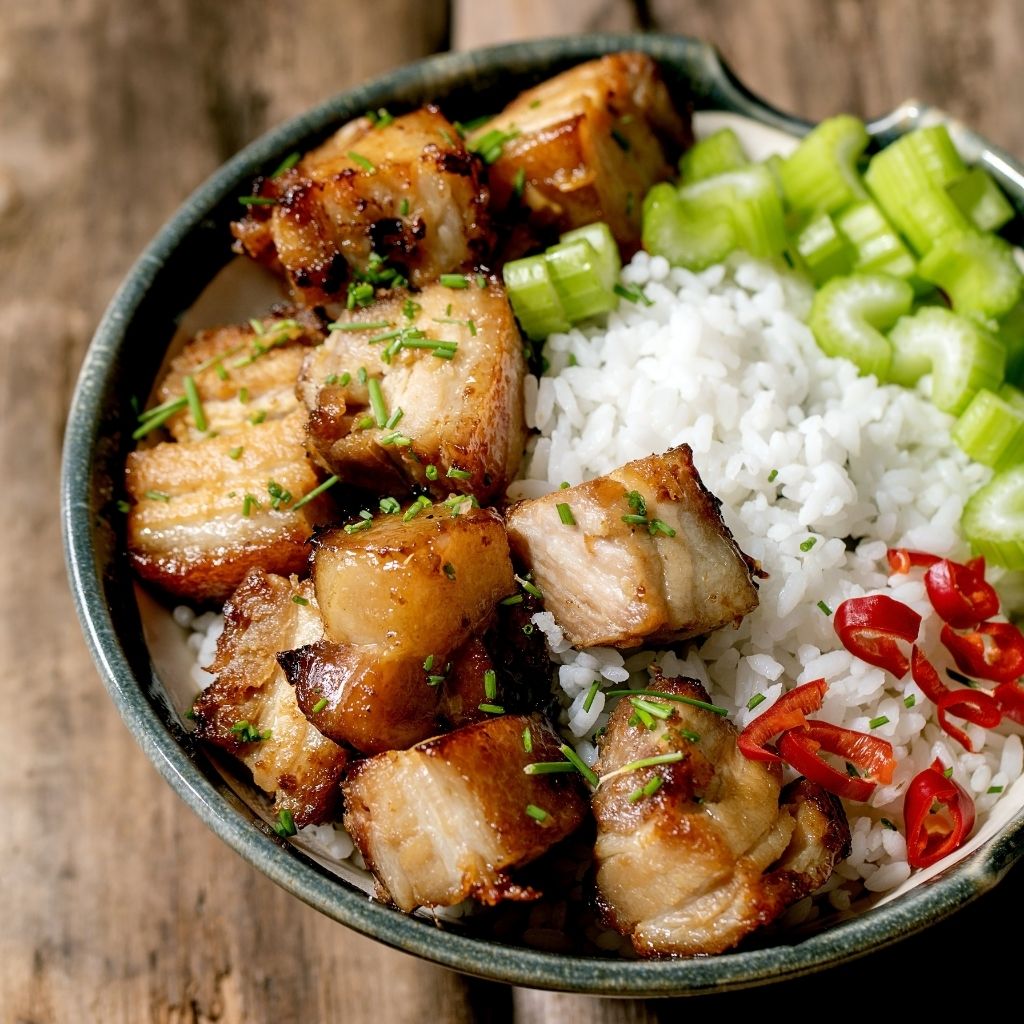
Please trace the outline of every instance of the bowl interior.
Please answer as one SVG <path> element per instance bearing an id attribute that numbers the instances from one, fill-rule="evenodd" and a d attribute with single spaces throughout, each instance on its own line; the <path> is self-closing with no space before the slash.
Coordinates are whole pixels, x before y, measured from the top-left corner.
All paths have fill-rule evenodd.
<path id="1" fill-rule="evenodd" d="M 280 293 L 269 277 L 246 263 L 232 263 L 228 227 L 253 176 L 276 165 L 285 154 L 314 145 L 349 118 L 386 104 L 393 112 L 435 99 L 450 118 L 465 120 L 498 109 L 509 96 L 567 66 L 614 49 L 639 48 L 658 58 L 671 88 L 701 110 L 728 112 L 703 116 L 698 126 L 736 115 L 755 156 L 781 146 L 808 128 L 752 98 L 705 45 L 679 37 L 599 37 L 524 44 L 421 62 L 335 98 L 264 136 L 225 165 L 184 204 L 139 260 L 108 309 L 87 356 L 69 420 L 65 452 L 63 506 L 67 558 L 80 617 L 105 682 L 125 720 L 151 759 L 204 821 L 252 863 L 297 896 L 345 924 L 392 945 L 466 972 L 519 984 L 601 994 L 658 995 L 737 987 L 800 974 L 896 940 L 951 912 L 996 881 L 1024 846 L 1020 796 L 1012 822 L 1009 813 L 973 841 L 971 856 L 878 908 L 811 935 L 774 935 L 774 945 L 702 960 L 649 963 L 540 952 L 508 942 L 438 929 L 430 919 L 408 917 L 367 899 L 365 877 L 341 870 L 311 848 L 285 845 L 269 831 L 267 803 L 234 768 L 196 747 L 181 719 L 191 702 L 183 635 L 163 606 L 135 587 L 124 555 L 123 518 L 116 505 L 137 404 L 146 400 L 168 351 L 196 328 L 251 315 Z M 882 142 L 929 112 L 914 107 L 915 113 L 892 114 L 871 127 Z M 1001 180 L 1020 209 L 1024 209 L 1024 177 L 1005 159 Z M 958 125 L 964 147 L 979 143 L 979 159 L 1004 159 Z"/>

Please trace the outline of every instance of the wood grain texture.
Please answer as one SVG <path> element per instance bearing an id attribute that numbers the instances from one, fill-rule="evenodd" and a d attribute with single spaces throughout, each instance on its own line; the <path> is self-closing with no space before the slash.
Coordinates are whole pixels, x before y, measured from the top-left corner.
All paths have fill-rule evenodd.
<path id="1" fill-rule="evenodd" d="M 1024 153 L 1024 125 L 1014 101 L 1024 33 L 1024 8 L 1015 2 L 796 0 L 695 2 L 595 0 L 556 4 L 524 0 L 503 6 L 456 0 L 451 18 L 445 2 L 377 0 L 370 6 L 330 0 L 241 0 L 219 5 L 196 0 L 0 0 L 0 466 L 8 512 L 0 540 L 0 653 L 3 657 L 0 786 L 7 797 L 0 846 L 4 907 L 0 929 L 0 1024 L 177 1024 L 346 1020 L 352 1024 L 414 1021 L 665 1022 L 706 1003 L 603 1001 L 475 982 L 397 953 L 339 927 L 276 888 L 213 836 L 161 780 L 118 719 L 84 650 L 64 578 L 56 510 L 60 444 L 74 376 L 102 308 L 143 244 L 187 193 L 231 153 L 261 130 L 337 90 L 449 44 L 478 45 L 534 35 L 658 26 L 714 40 L 747 83 L 783 108 L 814 117 L 842 108 L 874 114 L 913 93 L 946 106 L 1010 148 Z M 984 974 L 989 990 L 1010 992 L 1010 950 L 957 941 L 997 919 L 994 900 L 988 898 L 892 957 L 933 959 L 954 949 L 966 977 Z M 876 998 L 897 992 L 878 982 L 882 955 L 782 991 L 788 999 L 814 1000 L 838 985 L 872 986 Z M 715 996 L 719 1009 L 764 1006 L 762 993 Z M 999 903 L 1020 901 L 1024 887 L 1019 869 L 999 890 Z"/>

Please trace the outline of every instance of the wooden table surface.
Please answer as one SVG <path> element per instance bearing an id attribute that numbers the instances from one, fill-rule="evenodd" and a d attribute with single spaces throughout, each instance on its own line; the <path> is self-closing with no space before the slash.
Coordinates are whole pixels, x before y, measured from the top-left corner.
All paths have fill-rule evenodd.
<path id="1" fill-rule="evenodd" d="M 1024 155 L 1020 78 L 1024 5 L 1013 0 L 721 0 L 520 0 L 502 7 L 483 2 L 260 0 L 0 0 L 0 480 L 8 497 L 7 525 L 0 535 L 0 650 L 3 656 L 0 791 L 7 793 L 0 832 L 0 1021 L 6 1024 L 161 1022 L 414 1021 L 618 1022 L 667 1020 L 708 1003 L 613 1001 L 551 994 L 474 981 L 380 946 L 326 919 L 271 884 L 218 840 L 170 790 L 131 739 L 102 688 L 79 632 L 65 580 L 57 515 L 59 458 L 64 419 L 78 367 L 99 314 L 141 247 L 194 186 L 253 136 L 328 95 L 429 52 L 537 36 L 597 30 L 662 29 L 712 39 L 748 85 L 782 108 L 813 118 L 842 110 L 873 116 L 911 95 L 941 104 L 1010 150 Z M 1024 871 L 1016 870 L 997 891 L 926 935 L 819 977 L 766 991 L 714 996 L 718 1009 L 764 1008 L 766 999 L 815 999 L 804 1007 L 833 1006 L 837 986 L 855 985 L 878 1009 L 938 1006 L 967 978 L 991 997 L 1014 991 L 1010 943 L 980 936 L 1024 896 Z"/>

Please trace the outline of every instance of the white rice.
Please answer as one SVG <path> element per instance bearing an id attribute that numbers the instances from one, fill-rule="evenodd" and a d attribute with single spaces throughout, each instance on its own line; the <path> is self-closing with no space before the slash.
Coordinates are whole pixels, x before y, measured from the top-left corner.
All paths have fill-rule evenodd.
<path id="1" fill-rule="evenodd" d="M 852 363 L 823 355 L 804 322 L 813 293 L 804 281 L 744 257 L 695 275 L 641 251 L 623 271 L 623 281 L 643 288 L 652 305 L 625 303 L 606 323 L 551 336 L 544 347 L 550 368 L 527 388 L 527 421 L 536 431 L 521 480 L 509 490 L 512 497 L 535 496 L 609 472 L 627 462 L 687 442 L 705 484 L 723 501 L 723 515 L 741 548 L 759 561 L 770 577 L 760 584 L 760 606 L 736 629 L 724 628 L 687 653 L 573 651 L 549 613 L 533 617 L 550 644 L 565 731 L 586 761 L 595 758 L 594 733 L 607 723 L 611 706 L 600 691 L 585 712 L 585 694 L 596 679 L 602 690 L 621 684 L 624 671 L 635 688 L 646 685 L 648 664 L 702 681 L 741 729 L 791 686 L 825 676 L 830 686 L 820 718 L 885 738 L 894 745 L 898 765 L 892 786 L 878 787 L 869 805 L 849 803 L 854 850 L 827 894 L 831 907 L 846 909 L 851 890 L 835 888 L 846 878 L 876 894 L 894 888 L 910 877 L 904 837 L 881 819 L 902 828 L 902 797 L 909 780 L 938 756 L 974 798 L 982 819 L 1021 771 L 1021 741 L 1013 725 L 994 732 L 967 726 L 977 753 L 967 754 L 934 723 L 931 706 L 909 679 L 896 680 L 845 652 L 833 631 L 831 613 L 845 598 L 884 591 L 921 612 L 928 650 L 940 671 L 952 663 L 934 641 L 939 626 L 918 574 L 888 578 L 886 548 L 900 545 L 961 559 L 969 553 L 957 529 L 964 501 L 989 475 L 950 442 L 951 419 L 927 401 L 927 379 L 918 393 L 859 376 Z M 746 704 L 759 693 L 766 698 L 751 712 Z M 883 715 L 889 721 L 872 731 L 868 722 Z"/>

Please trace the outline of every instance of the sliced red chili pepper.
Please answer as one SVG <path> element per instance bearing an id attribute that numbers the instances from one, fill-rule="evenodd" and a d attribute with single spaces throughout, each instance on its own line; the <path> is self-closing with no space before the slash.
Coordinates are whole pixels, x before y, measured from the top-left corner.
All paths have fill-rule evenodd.
<path id="1" fill-rule="evenodd" d="M 937 704 L 951 691 L 942 680 L 937 671 L 919 647 L 914 645 L 911 656 L 911 672 L 913 680 L 927 698 Z"/>
<path id="2" fill-rule="evenodd" d="M 781 696 L 772 707 L 750 722 L 740 734 L 737 741 L 740 751 L 750 759 L 771 762 L 782 762 L 777 753 L 765 747 L 768 740 L 782 732 L 806 724 L 806 714 L 820 709 L 827 689 L 824 679 L 818 679 L 794 688 Z"/>
<path id="3" fill-rule="evenodd" d="M 1002 713 L 996 699 L 991 695 L 982 691 L 964 688 L 946 692 L 937 703 L 937 715 L 940 726 L 949 735 L 956 740 L 969 752 L 974 751 L 969 737 L 966 732 L 949 722 L 946 716 L 950 713 L 984 728 L 994 728 L 1000 724 Z"/>
<path id="4" fill-rule="evenodd" d="M 994 691 L 993 695 L 1000 709 L 1005 716 L 1020 724 L 1024 724 L 1024 690 L 1017 681 L 1008 681 L 999 684 Z"/>
<path id="5" fill-rule="evenodd" d="M 957 633 L 948 625 L 944 625 L 941 632 L 941 641 L 952 654 L 959 669 L 970 676 L 1000 682 L 1016 680 L 1024 674 L 1024 637 L 1018 628 L 1010 623 L 994 622 L 983 622 L 971 632 L 963 635 Z"/>
<path id="6" fill-rule="evenodd" d="M 929 567 L 940 560 L 938 556 L 929 553 L 903 548 L 887 549 L 887 558 L 892 574 L 904 574 L 909 573 L 911 567 Z"/>
<path id="7" fill-rule="evenodd" d="M 863 660 L 887 671 L 898 677 L 905 675 L 909 668 L 909 662 L 897 643 L 897 639 L 912 643 L 917 639 L 922 617 L 910 607 L 885 595 L 874 595 L 845 600 L 835 612 L 834 625 L 836 632 L 846 649 Z"/>
<path id="8" fill-rule="evenodd" d="M 954 780 L 945 778 L 940 762 L 937 762 L 916 776 L 910 783 L 904 801 L 904 812 L 908 862 L 911 866 L 921 868 L 930 866 L 960 847 L 972 830 L 975 819 L 975 808 L 972 798 Z M 945 813 L 932 813 L 935 803 L 941 804 Z"/>
<path id="9" fill-rule="evenodd" d="M 779 738 L 779 750 L 786 762 L 811 781 L 840 796 L 863 802 L 868 801 L 877 784 L 869 779 L 852 776 L 838 771 L 818 756 L 820 750 L 837 753 L 819 738 L 822 734 L 816 729 L 813 733 L 811 727 L 827 724 L 813 721 L 807 727 L 791 729 Z"/>
<path id="10" fill-rule="evenodd" d="M 969 629 L 997 614 L 999 610 L 999 599 L 995 589 L 984 580 L 984 559 L 977 559 L 966 565 L 944 559 L 931 566 L 923 577 L 931 603 L 943 621 L 958 629 Z"/>

